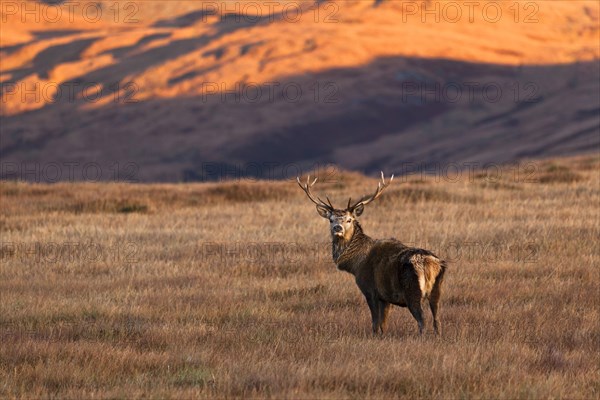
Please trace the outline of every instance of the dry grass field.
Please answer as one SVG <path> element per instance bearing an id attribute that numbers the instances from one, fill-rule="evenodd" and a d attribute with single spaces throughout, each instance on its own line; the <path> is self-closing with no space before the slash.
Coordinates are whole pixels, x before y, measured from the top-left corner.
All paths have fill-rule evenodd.
<path id="1" fill-rule="evenodd" d="M 599 237 L 600 158 L 596 156 L 536 161 L 524 167 L 506 166 L 500 177 L 479 172 L 442 177 L 398 177 L 381 199 L 368 206 L 361 220 L 366 233 L 376 237 L 395 237 L 407 243 L 429 248 L 449 261 L 441 312 L 444 333 L 442 339 L 433 336 L 429 313 L 426 334 L 419 338 L 416 324 L 406 309 L 393 308 L 388 332 L 382 337 L 371 336 L 369 311 L 351 276 L 336 270 L 329 253 L 328 226 L 293 181 L 146 185 L 115 183 L 70 183 L 47 185 L 0 182 L 1 265 L 0 270 L 0 396 L 6 398 L 229 398 L 233 397 L 282 398 L 600 398 Z M 373 190 L 376 180 L 352 173 L 336 172 L 315 187 L 316 193 L 328 193 L 336 204 Z"/>

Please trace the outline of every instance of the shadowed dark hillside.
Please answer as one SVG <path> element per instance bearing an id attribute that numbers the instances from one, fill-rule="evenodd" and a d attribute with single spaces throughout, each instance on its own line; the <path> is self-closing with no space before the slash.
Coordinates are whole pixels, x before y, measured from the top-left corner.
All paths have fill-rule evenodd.
<path id="1" fill-rule="evenodd" d="M 528 158 L 580 153 L 597 149 L 599 145 L 600 108 L 598 64 L 594 62 L 559 65 L 518 67 L 434 59 L 387 57 L 358 68 L 333 69 L 316 74 L 282 77 L 270 88 L 250 82 L 224 94 L 207 91 L 201 96 L 142 101 L 116 105 L 110 102 L 100 107 L 82 110 L 86 102 L 57 102 L 23 115 L 3 117 L 2 154 L 6 162 L 50 162 L 61 163 L 94 161 L 102 165 L 136 163 L 140 179 L 169 181 L 214 179 L 230 175 L 251 175 L 267 177 L 261 170 L 245 168 L 248 164 L 285 166 L 292 163 L 307 169 L 316 164 L 332 163 L 370 173 L 382 169 L 401 172 L 407 163 L 416 163 L 432 169 L 436 164 L 505 162 Z M 99 76 L 96 71 L 94 76 L 81 76 L 82 81 L 95 81 Z M 284 169 L 275 167 L 275 177 L 281 177 Z M 561 81 L 553 80 L 554 75 L 564 77 Z M 139 64 L 130 60 L 133 69 Z M 132 71 L 122 70 L 123 77 Z"/>

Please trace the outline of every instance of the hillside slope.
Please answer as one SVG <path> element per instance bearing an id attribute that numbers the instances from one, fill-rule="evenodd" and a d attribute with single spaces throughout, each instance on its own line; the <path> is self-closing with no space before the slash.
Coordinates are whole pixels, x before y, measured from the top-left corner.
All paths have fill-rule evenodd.
<path id="1" fill-rule="evenodd" d="M 276 165 L 274 176 L 282 176 L 289 165 L 302 169 L 329 162 L 366 172 L 382 169 L 399 171 L 412 163 L 425 163 L 424 169 L 437 165 L 512 161 L 535 157 L 572 154 L 598 149 L 600 141 L 599 5 L 593 1 L 561 2 L 479 3 L 471 8 L 459 2 L 454 10 L 445 3 L 428 2 L 424 11 L 416 2 L 379 1 L 313 2 L 236 3 L 235 2 L 87 2 L 77 7 L 38 5 L 39 23 L 22 10 L 2 8 L 1 48 L 2 114 L 0 149 L 4 165 L 3 175 L 50 163 L 82 169 L 91 161 L 103 167 L 101 179 L 108 179 L 111 165 L 134 165 L 138 179 L 166 181 L 207 178 L 207 164 L 220 175 L 265 174 L 268 165 Z M 90 19 L 90 10 L 102 10 L 99 20 Z M 63 10 L 60 19 L 51 17 L 56 10 Z"/>

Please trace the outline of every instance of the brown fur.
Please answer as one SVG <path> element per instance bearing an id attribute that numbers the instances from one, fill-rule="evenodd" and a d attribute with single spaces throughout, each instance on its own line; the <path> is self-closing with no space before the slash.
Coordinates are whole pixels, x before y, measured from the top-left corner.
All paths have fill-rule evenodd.
<path id="1" fill-rule="evenodd" d="M 429 300 L 435 332 L 441 334 L 441 329 L 438 314 L 442 282 L 446 266 L 445 262 L 426 250 L 408 247 L 395 239 L 375 240 L 364 234 L 358 221 L 354 221 L 354 232 L 350 240 L 334 237 L 332 247 L 333 258 L 339 269 L 353 274 L 357 284 L 366 299 L 372 314 L 372 327 L 374 333 L 383 333 L 390 305 L 392 304 L 403 307 L 407 307 L 418 323 L 420 334 L 423 330 L 423 314 L 421 302 L 425 297 Z"/>
<path id="2" fill-rule="evenodd" d="M 311 181 L 309 176 L 304 185 L 297 179 L 299 185 L 316 205 L 319 215 L 329 220 L 332 239 L 332 256 L 339 269 L 346 271 L 355 276 L 356 282 L 366 299 L 370 309 L 372 318 L 372 327 L 374 334 L 383 333 L 391 304 L 407 307 L 418 323 L 420 335 L 423 331 L 423 321 L 422 300 L 428 298 L 433 318 L 433 324 L 436 334 L 442 333 L 438 317 L 439 304 L 446 264 L 431 252 L 423 249 L 408 247 L 395 239 L 375 240 L 364 234 L 357 219 L 363 212 L 364 206 L 377 199 L 393 180 L 393 175 L 387 183 L 382 172 L 381 181 L 373 195 L 364 197 L 353 205 L 350 199 L 345 209 L 335 209 L 327 197 L 327 203 L 312 194 L 311 189 L 318 179 Z"/>

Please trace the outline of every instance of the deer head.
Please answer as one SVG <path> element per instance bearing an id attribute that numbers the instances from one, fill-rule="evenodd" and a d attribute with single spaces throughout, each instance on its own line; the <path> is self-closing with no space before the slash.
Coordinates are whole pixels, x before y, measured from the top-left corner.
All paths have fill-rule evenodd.
<path id="1" fill-rule="evenodd" d="M 383 172 L 381 172 L 381 179 L 375 192 L 371 195 L 364 196 L 354 204 L 350 197 L 346 209 L 336 209 L 326 195 L 327 203 L 312 194 L 311 189 L 317 181 L 316 177 L 311 183 L 309 175 L 305 184 L 301 183 L 299 177 L 297 179 L 298 184 L 306 194 L 312 202 L 316 204 L 318 214 L 330 221 L 330 231 L 333 238 L 343 238 L 347 240 L 353 237 L 356 219 L 364 212 L 364 206 L 377 199 L 393 180 L 394 176 L 392 175 L 388 182 L 385 182 Z"/>

